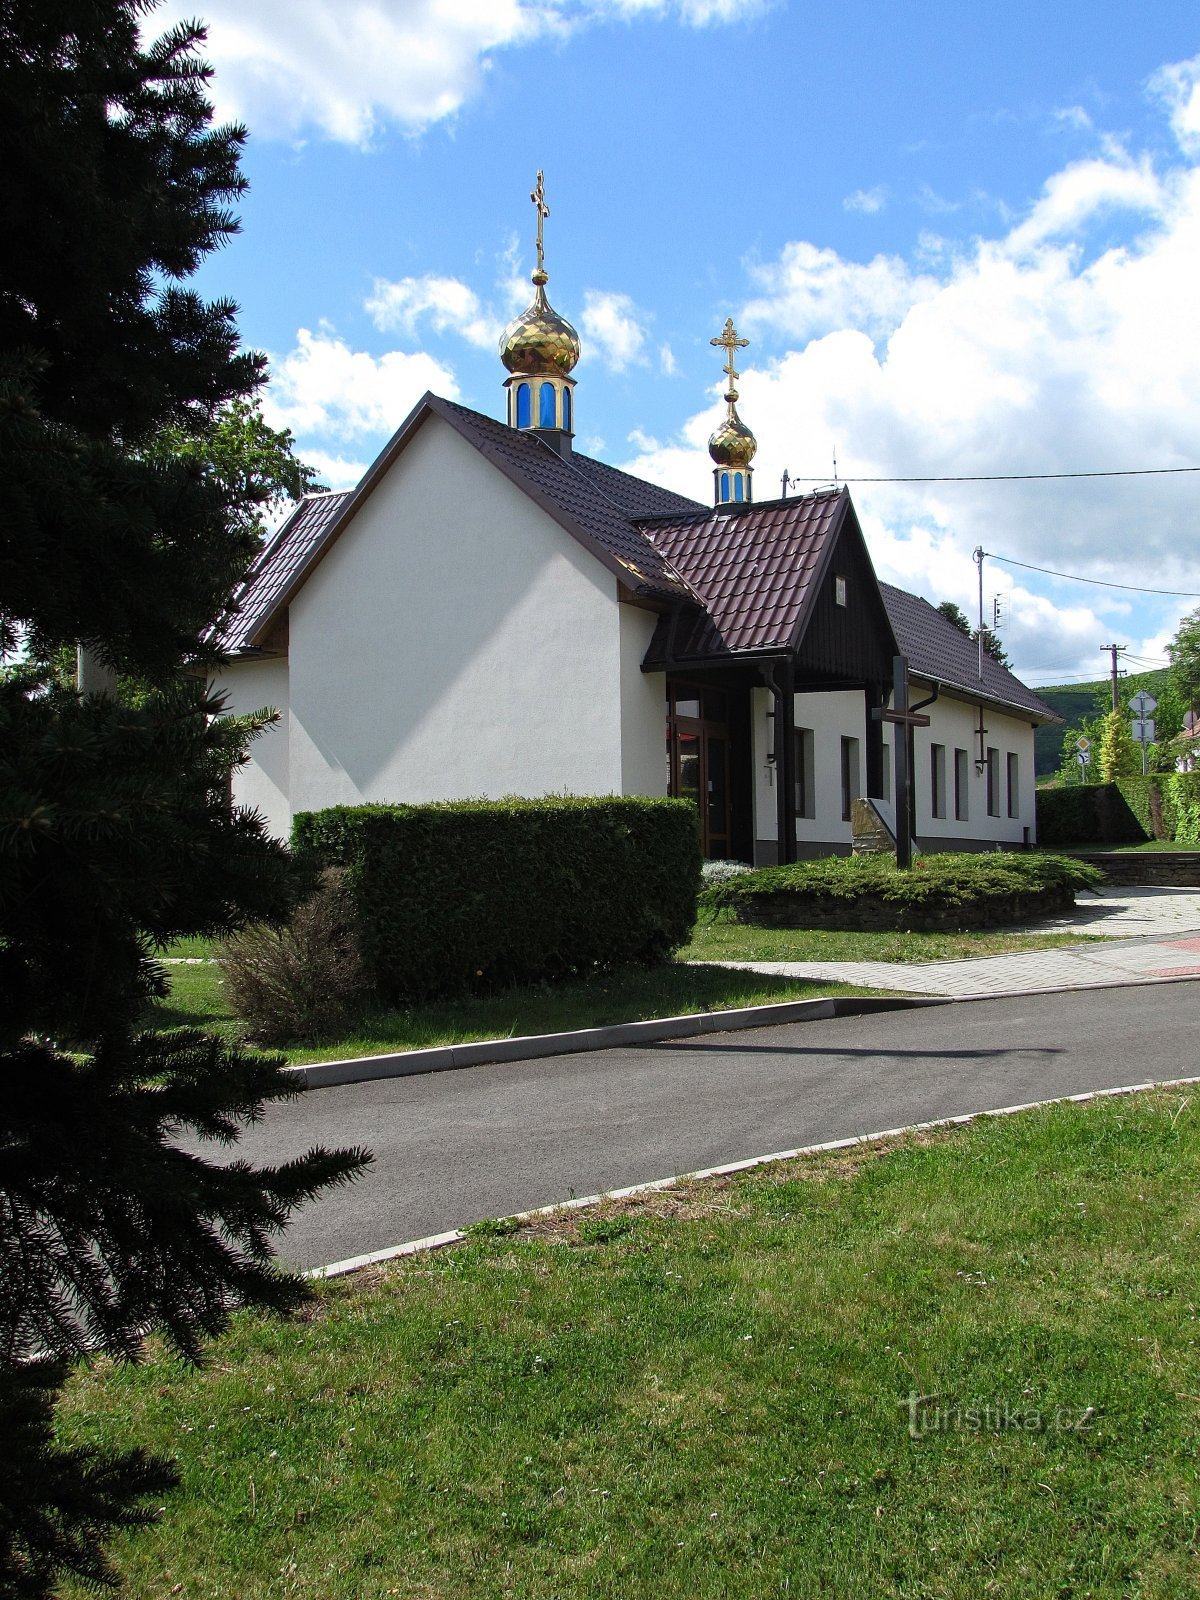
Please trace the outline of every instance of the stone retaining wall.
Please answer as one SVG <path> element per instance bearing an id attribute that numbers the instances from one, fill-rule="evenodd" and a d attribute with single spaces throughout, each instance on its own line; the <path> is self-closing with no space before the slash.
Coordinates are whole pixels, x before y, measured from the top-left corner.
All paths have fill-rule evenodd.
<path id="1" fill-rule="evenodd" d="M 1125 887 L 1143 886 L 1200 888 L 1200 852 L 1165 852 L 1148 852 L 1080 854 L 1076 857 L 1103 870 L 1109 885 Z"/>

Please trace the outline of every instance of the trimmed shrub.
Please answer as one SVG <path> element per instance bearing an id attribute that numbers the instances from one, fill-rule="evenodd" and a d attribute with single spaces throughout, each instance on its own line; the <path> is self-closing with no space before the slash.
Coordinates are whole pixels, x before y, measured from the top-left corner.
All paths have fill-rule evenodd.
<path id="1" fill-rule="evenodd" d="M 342 872 L 324 871 L 315 890 L 302 900 L 284 925 L 255 924 L 225 941 L 219 957 L 229 1002 L 254 1042 L 269 1045 L 309 1041 L 337 1033 L 366 992 L 365 971 L 354 932 L 354 909 Z"/>
<path id="2" fill-rule="evenodd" d="M 416 805 L 341 807 L 295 817 L 292 844 L 302 865 L 344 867 L 369 980 L 379 999 L 389 1003 L 455 995 L 575 975 L 624 964 L 661 962 L 687 940 L 694 922 L 700 875 L 698 816 L 690 801 L 624 797 L 551 797 Z"/>
<path id="3" fill-rule="evenodd" d="M 1042 853 L 946 853 L 919 857 L 909 871 L 899 871 L 891 855 L 829 858 L 764 869 L 707 888 L 701 898 L 707 907 L 732 906 L 738 921 L 783 927 L 906 930 L 979 928 L 1021 921 L 1072 907 L 1075 889 L 1097 887 L 1104 879 L 1097 869 L 1071 858 Z"/>
<path id="4" fill-rule="evenodd" d="M 1120 778 L 1116 783 L 1079 785 L 1037 791 L 1037 833 L 1040 846 L 1138 843 L 1152 838 L 1188 844 L 1200 843 L 1200 773 L 1166 773 Z"/>

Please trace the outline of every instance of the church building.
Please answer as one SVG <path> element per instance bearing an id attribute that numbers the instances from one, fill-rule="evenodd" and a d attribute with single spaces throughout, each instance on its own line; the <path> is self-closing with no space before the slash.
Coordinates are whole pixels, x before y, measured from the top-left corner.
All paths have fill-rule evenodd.
<path id="1" fill-rule="evenodd" d="M 851 802 L 860 795 L 896 802 L 897 737 L 908 741 L 910 819 L 922 849 L 1017 848 L 1034 840 L 1034 728 L 1055 713 L 920 597 L 878 581 L 846 487 L 764 502 L 753 498 L 754 435 L 737 413 L 737 334 L 730 320 L 713 344 L 727 352 L 726 418 L 711 438 L 712 504 L 700 503 L 574 451 L 577 331 L 548 303 L 541 228 L 546 211 L 539 173 L 537 261 L 532 302 L 501 338 L 505 396 L 502 421 L 426 393 L 353 490 L 305 496 L 266 545 L 242 587 L 222 637 L 229 657 L 217 680 L 232 712 L 277 707 L 281 720 L 255 740 L 234 792 L 286 837 L 294 813 L 336 805 L 555 793 L 687 796 L 698 806 L 705 854 L 761 864 L 851 849 Z"/>

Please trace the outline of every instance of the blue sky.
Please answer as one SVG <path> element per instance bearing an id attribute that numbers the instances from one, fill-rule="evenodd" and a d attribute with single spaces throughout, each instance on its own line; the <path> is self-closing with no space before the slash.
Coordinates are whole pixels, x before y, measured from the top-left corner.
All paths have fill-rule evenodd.
<path id="1" fill-rule="evenodd" d="M 576 445 L 705 500 L 712 490 L 705 440 L 720 413 L 721 359 L 708 343 L 729 314 L 752 343 L 742 356 L 741 413 L 759 437 L 756 494 L 773 498 L 785 466 L 806 486 L 831 479 L 833 451 L 854 495 L 881 577 L 975 611 L 973 547 L 1088 577 L 1199 592 L 1200 475 L 1068 483 L 871 486 L 863 477 L 1200 466 L 1200 16 L 1176 0 L 892 5 L 848 0 L 836 7 L 761 0 L 215 0 L 194 7 L 167 0 L 150 26 L 198 13 L 208 22 L 217 106 L 250 125 L 242 236 L 202 269 L 200 288 L 238 300 L 244 337 L 273 360 L 267 410 L 336 487 L 355 479 L 426 386 L 499 416 L 498 328 L 528 301 L 535 225 L 529 193 L 537 168 L 546 170 L 549 297 L 582 334 Z M 1030 682 L 1100 675 L 1110 639 L 1128 645 L 1132 662 L 1157 662 L 1189 600 L 1094 588 L 988 562 L 986 596 L 1005 595 L 1005 644 Z"/>

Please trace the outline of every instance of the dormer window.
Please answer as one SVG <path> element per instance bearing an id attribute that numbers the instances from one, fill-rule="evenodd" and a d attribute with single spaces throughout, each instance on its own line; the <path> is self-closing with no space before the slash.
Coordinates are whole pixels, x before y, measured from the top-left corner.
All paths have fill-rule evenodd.
<path id="1" fill-rule="evenodd" d="M 841 607 L 847 607 L 847 578 L 843 575 L 835 575 L 834 582 L 834 596 L 835 604 Z"/>

